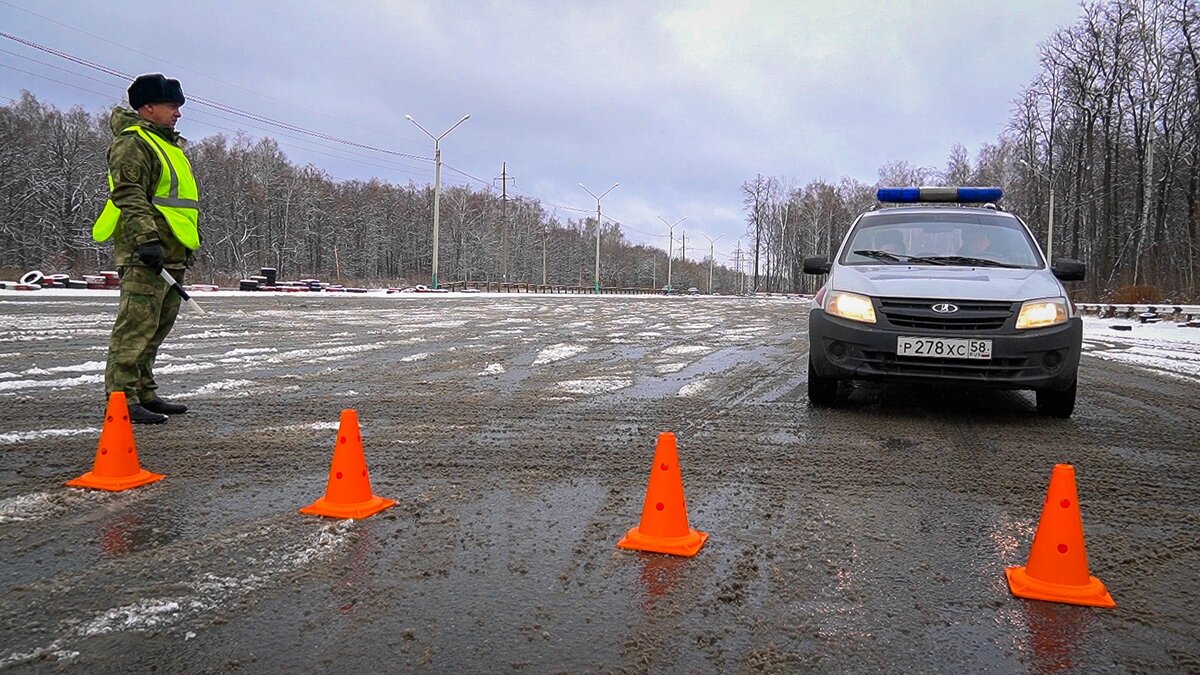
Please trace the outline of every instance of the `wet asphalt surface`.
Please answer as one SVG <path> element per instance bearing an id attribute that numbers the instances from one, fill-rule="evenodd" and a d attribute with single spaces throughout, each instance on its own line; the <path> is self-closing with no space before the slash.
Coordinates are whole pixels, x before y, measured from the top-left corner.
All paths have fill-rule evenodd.
<path id="1" fill-rule="evenodd" d="M 1039 418 L 1030 393 L 858 385 L 838 409 L 811 409 L 805 395 L 806 302 L 796 299 L 554 297 L 201 297 L 209 316 L 183 315 L 163 349 L 157 371 L 163 395 L 194 407 L 163 426 L 134 428 L 143 467 L 168 475 L 160 482 L 117 495 L 62 487 L 93 464 L 103 412 L 102 367 L 116 298 L 6 298 L 0 306 L 0 667 L 18 671 L 298 672 L 427 670 L 444 672 L 571 671 L 1124 672 L 1200 670 L 1200 522 L 1197 391 L 1190 382 L 1084 355 L 1078 408 L 1070 421 Z M 1105 582 L 1119 607 L 1107 610 L 1015 599 L 1002 570 L 1026 561 L 1052 467 L 1062 461 L 1076 466 L 1091 572 Z M 656 434 L 676 432 L 691 525 L 711 535 L 697 556 L 689 559 L 619 550 L 615 543 L 640 517 Z M 374 491 L 399 505 L 364 521 L 335 521 L 296 513 L 323 493 L 341 409 L 357 409 Z"/>

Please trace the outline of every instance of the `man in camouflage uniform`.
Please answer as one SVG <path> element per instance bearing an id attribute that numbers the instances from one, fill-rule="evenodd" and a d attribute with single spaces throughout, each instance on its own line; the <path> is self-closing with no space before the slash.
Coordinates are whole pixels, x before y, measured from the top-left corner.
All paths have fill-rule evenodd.
<path id="1" fill-rule="evenodd" d="M 174 128 L 185 100 L 179 81 L 156 74 L 136 77 L 128 91 L 131 110 L 119 108 L 111 113 L 110 124 L 114 137 L 107 155 L 112 198 L 92 231 L 96 240 L 114 239 L 115 257 L 120 276 L 120 301 L 112 333 L 105 374 L 106 393 L 124 391 L 133 423 L 163 423 L 172 415 L 185 413 L 187 406 L 170 403 L 159 396 L 152 371 L 159 346 L 173 327 L 182 300 L 159 274 L 165 268 L 180 284 L 199 244 L 196 226 L 196 199 L 191 200 L 190 232 L 178 226 L 178 210 L 170 206 L 178 201 L 180 177 L 190 182 L 192 197 L 196 192 L 190 168 L 181 152 L 184 141 Z"/>

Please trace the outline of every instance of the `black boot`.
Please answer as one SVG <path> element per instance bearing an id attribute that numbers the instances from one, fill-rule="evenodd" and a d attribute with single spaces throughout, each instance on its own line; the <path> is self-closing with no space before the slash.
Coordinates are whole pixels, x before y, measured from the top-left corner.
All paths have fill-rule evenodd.
<path id="1" fill-rule="evenodd" d="M 158 424 L 167 422 L 168 416 L 154 412 L 138 404 L 133 404 L 128 406 L 129 414 L 131 422 L 141 424 Z"/>
<path id="2" fill-rule="evenodd" d="M 184 414 L 188 409 L 186 405 L 171 403 L 160 397 L 142 402 L 141 406 L 150 412 L 165 415 Z"/>

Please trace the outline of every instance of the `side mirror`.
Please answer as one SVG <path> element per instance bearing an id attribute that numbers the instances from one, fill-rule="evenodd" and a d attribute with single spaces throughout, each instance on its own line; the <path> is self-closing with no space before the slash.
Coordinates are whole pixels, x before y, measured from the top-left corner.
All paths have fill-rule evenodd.
<path id="1" fill-rule="evenodd" d="M 831 268 L 831 263 L 827 258 L 820 256 L 805 258 L 803 264 L 803 272 L 807 274 L 812 274 L 816 275 L 827 274 Z"/>
<path id="2" fill-rule="evenodd" d="M 1086 274 L 1086 265 L 1080 261 L 1069 259 L 1058 259 L 1053 262 L 1051 268 L 1052 273 L 1061 281 L 1084 281 Z"/>

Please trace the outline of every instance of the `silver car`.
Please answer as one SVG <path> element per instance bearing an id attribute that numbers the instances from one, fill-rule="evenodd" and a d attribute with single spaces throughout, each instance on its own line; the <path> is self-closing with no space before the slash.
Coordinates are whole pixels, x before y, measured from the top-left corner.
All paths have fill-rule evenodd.
<path id="1" fill-rule="evenodd" d="M 808 393 L 813 406 L 837 403 L 841 380 L 868 380 L 937 384 L 949 383 L 1034 391 L 1040 414 L 1068 418 L 1074 410 L 1083 324 L 1062 282 L 1082 280 L 1086 270 L 1081 262 L 1060 259 L 1049 265 L 1026 225 L 1016 216 L 993 206 L 1002 196 L 998 188 L 884 188 L 877 194 L 881 202 L 900 202 L 914 205 L 874 210 L 860 215 L 850 228 L 833 261 L 821 257 L 805 259 L 804 272 L 829 275 L 810 307 Z"/>

